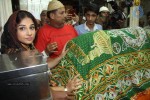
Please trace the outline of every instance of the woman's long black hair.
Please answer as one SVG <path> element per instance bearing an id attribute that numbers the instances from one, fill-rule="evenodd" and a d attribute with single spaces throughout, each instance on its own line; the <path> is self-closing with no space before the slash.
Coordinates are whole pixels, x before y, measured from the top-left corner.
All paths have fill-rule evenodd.
<path id="1" fill-rule="evenodd" d="M 11 49 L 13 49 L 11 50 L 15 52 L 17 51 L 21 51 L 26 49 L 24 48 L 23 48 L 20 42 L 17 37 L 17 26 L 23 19 L 27 17 L 32 19 L 33 22 L 35 26 L 36 31 L 37 29 L 37 22 L 33 15 L 29 12 L 28 11 L 20 10 L 15 12 L 9 17 L 9 18 L 5 25 L 4 24 L 4 29 L 1 39 L 1 52 L 2 54 L 7 53 L 8 50 Z M 31 49 L 33 48 L 33 44 L 30 45 Z"/>

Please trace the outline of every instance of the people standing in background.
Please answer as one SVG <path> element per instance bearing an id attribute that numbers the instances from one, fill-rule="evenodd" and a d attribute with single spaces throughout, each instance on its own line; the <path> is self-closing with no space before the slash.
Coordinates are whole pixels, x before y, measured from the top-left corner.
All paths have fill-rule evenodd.
<path id="1" fill-rule="evenodd" d="M 67 25 L 65 24 L 66 20 L 66 13 L 64 5 L 59 1 L 55 0 L 52 0 L 51 2 L 50 0 L 47 11 L 47 16 L 49 19 L 50 23 L 43 26 L 43 28 L 42 26 L 38 32 L 37 39 L 35 45 L 37 49 L 41 52 L 45 53 L 46 54 L 52 58 L 58 57 L 61 53 L 63 49 L 65 44 L 70 40 L 76 37 L 77 37 L 77 33 L 73 26 L 71 25 Z"/>
<path id="2" fill-rule="evenodd" d="M 26 11 L 20 10 L 21 11 L 14 12 L 10 17 L 6 23 L 4 27 L 4 31 L 1 37 L 1 44 L 2 42 L 1 50 L 2 48 L 1 53 L 4 54 L 9 54 L 18 52 L 22 51 L 33 50 L 35 49 L 33 42 L 36 36 L 36 32 L 38 28 L 37 27 L 37 22 L 33 15 L 30 13 Z M 67 52 L 68 51 L 63 50 L 63 52 L 60 56 L 55 59 L 51 60 L 48 61 L 51 63 L 48 63 L 49 68 L 51 68 L 55 66 Z"/>
<path id="3" fill-rule="evenodd" d="M 15 52 L 26 51 L 35 50 L 35 48 L 33 42 L 35 38 L 36 34 L 37 26 L 37 22 L 33 15 L 30 13 L 26 11 L 21 10 L 13 13 L 9 18 L 4 27 L 4 31 L 2 35 L 2 53 L 4 54 L 17 53 Z M 67 100 L 68 97 L 69 99 L 69 93 L 70 93 L 75 90 L 79 89 L 81 84 L 81 80 L 78 79 L 78 76 L 75 76 L 72 80 L 68 80 L 70 81 L 66 84 L 66 87 L 62 86 L 55 87 L 51 88 L 52 94 L 53 99 L 57 99 L 58 100 L 58 98 L 61 100 Z M 49 67 L 51 68 L 55 66 L 60 61 L 62 57 L 64 57 L 67 52 L 68 51 L 64 49 L 60 56 L 57 58 L 47 62 Z"/>
<path id="4" fill-rule="evenodd" d="M 147 23 L 148 25 L 144 27 L 144 29 L 148 34 L 149 32 L 149 37 L 150 35 L 150 10 L 147 14 Z"/>
<path id="5" fill-rule="evenodd" d="M 42 10 L 40 16 L 40 20 L 38 19 L 36 19 L 38 24 L 38 29 L 45 25 L 45 24 L 49 24 L 49 19 L 47 17 L 47 10 Z"/>
<path id="6" fill-rule="evenodd" d="M 76 26 L 75 27 L 75 28 L 78 33 L 78 35 L 84 34 L 88 32 L 92 32 L 97 30 L 101 30 L 102 28 L 103 27 L 99 24 L 97 24 L 95 23 L 98 16 L 98 14 L 99 10 L 97 5 L 90 3 L 92 4 L 90 4 L 86 7 L 84 12 L 86 13 L 84 14 L 86 19 L 86 22 L 83 24 Z"/>
<path id="7" fill-rule="evenodd" d="M 67 4 L 69 5 L 65 5 L 66 15 L 67 13 L 66 18 L 66 23 L 64 24 L 69 24 L 75 26 L 79 24 L 79 16 L 78 16 L 75 8 L 72 7 L 74 6 Z"/>
<path id="8" fill-rule="evenodd" d="M 125 27 L 126 16 L 125 16 L 124 12 L 123 12 L 120 10 L 116 11 L 115 11 L 111 13 L 110 20 L 109 19 L 108 24 L 106 28 L 109 29 L 120 29 Z"/>
<path id="9" fill-rule="evenodd" d="M 41 24 L 40 22 L 41 26 L 42 26 L 48 23 L 49 25 L 49 19 L 47 17 L 47 10 L 42 10 L 41 15 L 40 13 Z"/>
<path id="10" fill-rule="evenodd" d="M 143 18 L 140 18 L 139 21 L 139 26 L 143 28 L 144 28 L 145 22 Z"/>
<path id="11" fill-rule="evenodd" d="M 110 13 L 108 8 L 104 6 L 102 6 L 101 8 L 100 6 L 99 12 L 99 16 L 96 21 L 96 23 L 100 24 L 100 26 L 101 24 L 104 30 L 106 29 L 108 28 L 106 28 L 108 24 L 109 18 L 110 17 L 109 14 Z"/>
<path id="12" fill-rule="evenodd" d="M 148 25 L 144 27 L 144 29 L 146 32 L 149 38 L 150 36 L 150 11 L 148 12 L 146 18 L 147 16 L 147 23 Z"/>

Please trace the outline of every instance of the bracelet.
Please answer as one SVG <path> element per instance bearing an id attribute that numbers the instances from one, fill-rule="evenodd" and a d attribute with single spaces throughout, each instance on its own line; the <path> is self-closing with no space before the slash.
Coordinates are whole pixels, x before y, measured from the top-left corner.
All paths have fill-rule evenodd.
<path id="1" fill-rule="evenodd" d="M 66 91 L 67 93 L 68 90 L 66 86 L 64 87 L 64 91 Z"/>
<path id="2" fill-rule="evenodd" d="M 43 54 L 43 58 L 47 58 L 48 56 L 44 50 L 42 53 Z"/>

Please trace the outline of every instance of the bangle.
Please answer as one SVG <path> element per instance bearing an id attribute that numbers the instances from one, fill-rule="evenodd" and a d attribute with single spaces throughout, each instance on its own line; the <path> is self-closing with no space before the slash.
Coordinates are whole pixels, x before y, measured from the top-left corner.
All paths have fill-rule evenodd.
<path id="1" fill-rule="evenodd" d="M 68 90 L 66 86 L 64 87 L 64 91 L 66 91 L 67 93 Z"/>
<path id="2" fill-rule="evenodd" d="M 42 53 L 43 54 L 43 58 L 47 58 L 48 56 L 44 50 Z"/>

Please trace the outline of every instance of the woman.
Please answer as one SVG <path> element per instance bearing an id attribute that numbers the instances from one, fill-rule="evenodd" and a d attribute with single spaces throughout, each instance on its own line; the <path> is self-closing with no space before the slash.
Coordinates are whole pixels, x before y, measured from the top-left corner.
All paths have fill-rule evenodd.
<path id="1" fill-rule="evenodd" d="M 9 18 L 7 22 L 4 27 L 4 31 L 2 35 L 2 42 L 1 40 L 2 45 L 1 50 L 2 48 L 2 54 L 8 54 L 17 52 L 22 51 L 30 50 L 34 50 L 35 48 L 33 44 L 33 42 L 36 36 L 37 24 L 36 20 L 32 14 L 26 11 L 21 10 L 13 13 Z M 79 89 L 81 85 L 81 81 L 77 78 L 79 76 L 75 76 L 71 81 L 70 80 L 66 86 L 66 88 L 62 87 L 53 87 L 51 88 L 52 92 L 52 94 L 54 97 L 55 98 L 63 98 L 65 99 L 69 96 L 67 95 L 66 97 L 66 93 L 68 93 L 68 94 L 73 91 Z M 52 60 L 47 60 L 48 66 L 51 68 L 58 64 L 62 57 L 64 57 L 68 50 L 65 50 L 65 47 L 62 53 L 58 58 Z M 64 90 L 68 92 L 59 92 L 57 95 L 56 92 L 59 91 L 64 91 Z M 61 94 L 65 94 L 65 95 L 61 95 Z"/>

